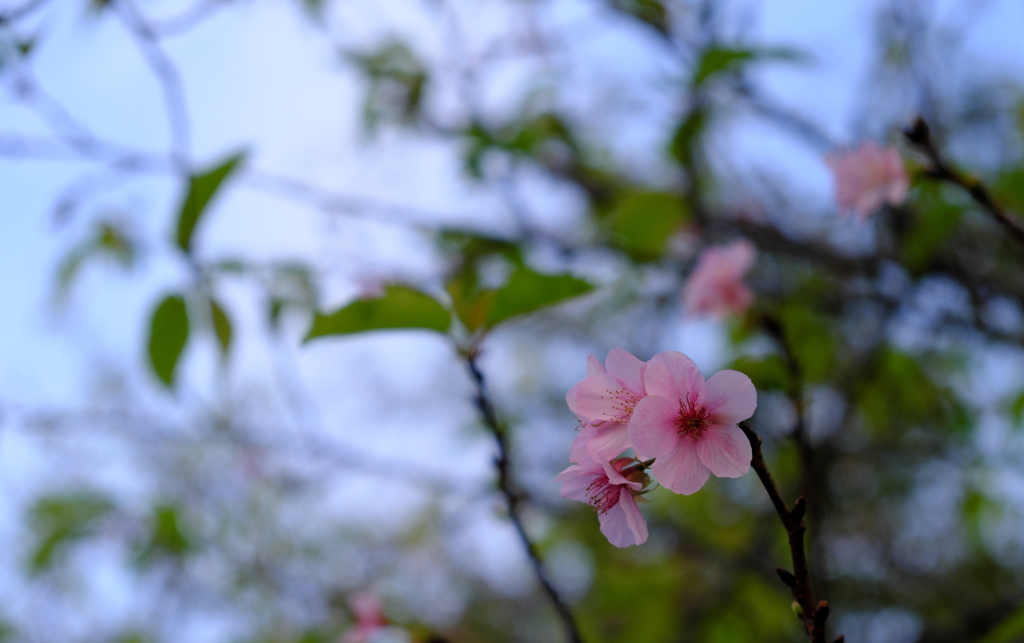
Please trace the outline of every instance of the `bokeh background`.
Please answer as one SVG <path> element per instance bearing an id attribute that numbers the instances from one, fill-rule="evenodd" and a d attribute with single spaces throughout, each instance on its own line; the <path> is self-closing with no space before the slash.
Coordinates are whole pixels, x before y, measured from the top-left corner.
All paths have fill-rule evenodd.
<path id="1" fill-rule="evenodd" d="M 330 643 L 358 640 L 357 597 L 376 596 L 387 622 L 369 641 L 563 641 L 564 631 L 513 527 L 495 463 L 498 449 L 466 361 L 473 357 L 499 421 L 521 522 L 588 641 L 804 641 L 775 566 L 790 566 L 784 533 L 757 478 L 713 479 L 693 497 L 656 490 L 643 508 L 652 536 L 642 547 L 610 547 L 587 506 L 561 498 L 553 477 L 566 466 L 576 424 L 563 395 L 585 372 L 586 358 L 621 346 L 644 360 L 665 349 L 686 352 L 708 374 L 727 366 L 748 373 L 760 392 L 753 426 L 787 498 L 806 495 L 814 591 L 833 605 L 829 629 L 853 642 L 1024 641 L 1024 450 L 1020 432 L 1024 403 L 1024 249 L 960 189 L 927 176 L 928 161 L 900 135 L 920 115 L 945 155 L 985 184 L 1004 207 L 1024 213 L 1024 92 L 1023 5 L 1015 0 L 768 1 L 714 0 L 5 0 L 0 3 L 0 577 L 0 636 L 9 641 Z M 861 222 L 839 211 L 824 156 L 867 140 L 898 146 L 913 180 L 908 199 Z M 752 309 L 724 320 L 688 314 L 679 294 L 702 249 L 743 237 L 758 248 Z M 309 331 L 350 303 L 396 293 L 407 298 L 368 324 Z"/>

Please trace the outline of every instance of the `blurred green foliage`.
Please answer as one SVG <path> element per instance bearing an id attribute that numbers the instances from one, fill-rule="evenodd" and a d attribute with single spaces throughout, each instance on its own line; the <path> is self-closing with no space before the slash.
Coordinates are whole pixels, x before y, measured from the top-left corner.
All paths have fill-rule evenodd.
<path id="1" fill-rule="evenodd" d="M 1024 394 L 983 367 L 1000 359 L 1020 361 L 1024 337 L 1024 253 L 968 192 L 938 181 L 921 154 L 902 148 L 913 178 L 908 199 L 855 225 L 792 186 L 788 158 L 749 170 L 731 142 L 737 115 L 757 118 L 823 153 L 823 134 L 807 119 L 763 98 L 758 75 L 772 63 L 801 62 L 808 54 L 724 36 L 739 32 L 711 1 L 606 0 L 597 34 L 625 38 L 653 56 L 621 78 L 590 50 L 541 42 L 544 28 L 519 34 L 513 25 L 474 55 L 441 59 L 425 43 L 389 30 L 362 50 L 339 45 L 362 79 L 365 127 L 395 126 L 417 143 L 443 143 L 470 189 L 485 192 L 510 212 L 534 206 L 544 214 L 518 218 L 515 232 L 488 211 L 468 229 L 418 222 L 437 243 L 439 269 L 415 284 L 396 280 L 327 312 L 320 301 L 330 271 L 306 259 L 218 257 L 196 251 L 213 207 L 258 158 L 239 151 L 208 167 L 190 167 L 176 175 L 182 193 L 165 243 L 184 274 L 149 314 L 146 347 L 149 367 L 166 390 L 180 385 L 184 351 L 197 332 L 210 332 L 222 365 L 236 359 L 248 320 L 225 290 L 249 286 L 279 349 L 292 341 L 319 351 L 318 338 L 414 329 L 521 362 L 526 395 L 507 382 L 495 404 L 511 444 L 512 475 L 523 487 L 523 506 L 541 516 L 528 525 L 558 586 L 572 586 L 572 607 L 589 642 L 793 642 L 805 639 L 774 567 L 791 568 L 785 534 L 755 477 L 712 481 L 691 497 L 655 490 L 642 507 L 652 534 L 645 546 L 620 551 L 607 544 L 589 508 L 559 498 L 550 480 L 568 456 L 548 446 L 567 443 L 573 421 L 551 373 L 586 372 L 583 356 L 622 345 L 643 358 L 676 346 L 683 315 L 678 296 L 703 249 L 742 237 L 756 246 L 759 259 L 746 278 L 755 295 L 752 308 L 708 332 L 725 342 L 727 365 L 748 375 L 758 389 L 759 407 L 751 423 L 764 437 L 765 455 L 786 498 L 805 496 L 813 588 L 833 605 L 832 629 L 852 628 L 850 642 L 879 632 L 909 643 L 996 643 L 1022 640 L 1024 582 L 1019 503 L 998 482 L 1016 479 L 1020 456 L 1005 435 L 1020 436 Z M 181 600 L 181 612 L 229 606 L 245 642 L 337 642 L 357 621 L 348 600 L 371 584 L 392 592 L 387 619 L 421 643 L 544 642 L 562 636 L 551 606 L 535 589 L 513 590 L 475 571 L 465 547 L 447 541 L 462 495 L 415 481 L 427 508 L 389 535 L 381 524 L 330 524 L 328 472 L 370 481 L 362 495 L 404 474 L 308 437 L 262 443 L 245 430 L 266 408 L 224 385 L 181 418 L 126 421 L 149 459 L 141 464 L 156 491 L 143 501 L 74 490 L 40 496 L 28 508 L 27 582 L 57 582 L 72 551 L 91 540 L 122 543 L 133 573 Z M 906 89 L 929 118 L 941 143 L 979 164 L 975 175 L 1010 212 L 1024 212 L 1020 79 L 989 80 L 980 66 L 971 81 L 916 73 L 936 52 L 913 38 L 931 33 L 929 17 L 897 3 L 877 15 L 876 63 L 858 130 L 895 141 L 903 122 L 884 116 Z M 78 229 L 57 271 L 58 289 L 71 289 L 88 263 L 102 256 L 134 269 L 143 250 L 132 227 L 103 213 Z M 547 62 L 496 108 L 491 94 L 518 55 Z M 6 69 L 35 50 L 27 33 L 0 33 L 0 63 Z M 104 639 L 127 643 L 177 639 L 133 624 Z M 300 0 L 320 29 L 330 30 L 332 2 Z M 550 213 L 546 190 L 575 205 L 570 229 Z M 976 119 L 1004 93 L 1014 96 L 1003 121 Z M 147 434 L 140 425 L 185 423 L 193 432 Z M 653 60 L 666 64 L 643 92 L 628 84 L 648 72 Z M 453 597 L 440 618 L 419 605 L 447 592 Z M 587 86 L 574 79 L 562 55 L 588 68 Z M 118 3 L 87 1 L 104 21 Z M 444 461 L 448 470 L 477 470 L 464 462 Z M 470 37 L 488 40 L 487 30 L 469 24 Z M 535 200 L 508 193 L 526 184 Z M 466 493 L 496 498 L 490 485 Z M 901 631 L 890 624 L 894 614 L 911 624 Z M 562 425 L 566 432 L 552 441 L 548 427 Z M 87 417 L 88 429 L 102 432 L 102 421 Z M 397 411 L 404 401 L 390 398 L 381 404 Z M 452 46 L 456 28 L 436 40 Z M 304 528 L 323 524 L 319 540 Z M 18 640 L 13 624 L 0 637 Z M 297 412 L 303 426 L 317 414 Z M 496 367 L 495 378 L 518 370 Z"/>

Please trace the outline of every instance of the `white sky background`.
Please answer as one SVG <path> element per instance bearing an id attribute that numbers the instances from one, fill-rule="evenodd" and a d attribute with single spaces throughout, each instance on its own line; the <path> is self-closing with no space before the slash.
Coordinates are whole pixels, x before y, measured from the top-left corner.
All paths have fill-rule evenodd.
<path id="1" fill-rule="evenodd" d="M 0 423 L 39 408 L 83 408 L 95 403 L 97 381 L 109 378 L 152 382 L 144 399 L 173 418 L 182 412 L 157 387 L 145 364 L 148 313 L 163 294 L 183 284 L 187 273 L 168 245 L 179 187 L 168 177 L 143 175 L 87 201 L 68 226 L 55 227 L 50 217 L 56 193 L 91 167 L 87 164 L 0 158 L 0 283 L 4 284 L 0 337 Z M 251 164 L 262 171 L 299 178 L 340 194 L 406 206 L 418 212 L 443 214 L 452 224 L 483 222 L 486 228 L 512 229 L 516 221 L 500 199 L 463 180 L 457 148 L 388 131 L 368 144 L 360 133 L 362 86 L 319 31 L 302 18 L 297 1 L 232 2 L 195 29 L 164 42 L 186 83 L 193 159 L 207 165 L 243 147 L 252 151 Z M 466 438 L 474 416 L 466 378 L 444 341 L 418 333 L 387 333 L 365 338 L 331 339 L 296 348 L 299 319 L 291 319 L 286 350 L 269 350 L 258 298 L 244 284 L 222 293 L 235 322 L 236 340 L 227 395 L 238 404 L 268 405 L 271 416 L 289 418 L 284 398 L 263 402 L 262 394 L 297 375 L 320 410 L 324 432 L 382 461 L 390 455 L 480 489 L 490 480 L 490 438 Z M 331 274 L 324 304 L 337 306 L 377 279 L 398 278 L 434 286 L 437 256 L 425 237 L 403 228 L 331 215 L 235 183 L 227 189 L 195 234 L 200 256 L 302 259 Z M 166 113 L 158 83 L 121 25 L 113 18 L 91 19 L 83 15 L 84 0 L 57 0 L 31 21 L 41 40 L 31 64 L 43 87 L 100 136 L 137 148 L 163 152 L 169 144 Z M 813 53 L 811 64 L 777 68 L 758 75 L 766 92 L 818 124 L 837 142 L 850 144 L 865 64 L 870 61 L 870 27 L 877 2 L 776 0 L 744 3 L 753 24 L 745 36 L 760 44 L 793 46 Z M 108 265 L 89 264 L 62 306 L 53 305 L 54 272 L 65 251 L 82 237 L 87 223 L 103 211 L 126 211 L 148 251 L 139 267 L 128 275 Z M 424 53 L 440 56 L 444 31 L 416 1 L 339 2 L 329 20 L 338 42 L 359 50 L 391 24 L 418 35 Z M 778 131 L 744 121 L 736 126 L 737 157 L 751 166 L 786 166 L 793 185 L 812 203 L 828 204 L 831 186 L 818 154 Z M 0 489 L 14 501 L 0 508 L 0 538 L 18 532 L 22 503 L 39 485 L 60 487 L 46 453 L 0 424 Z M 476 525 L 458 536 L 483 575 L 516 591 L 533 586 L 520 557 L 510 529 L 483 502 Z M 388 473 L 379 471 L 371 478 L 346 480 L 324 509 L 396 524 L 423 499 L 409 484 L 381 482 Z M 1006 1 L 990 3 L 971 30 L 969 50 L 1019 71 L 1024 4 Z M 220 391 L 210 387 L 214 345 L 203 337 L 185 354 L 183 400 L 201 406 L 216 406 Z M 527 201 L 540 211 L 533 222 L 560 234 L 570 234 L 579 204 L 572 195 L 527 186 Z M 721 346 L 713 324 L 683 324 L 664 347 L 689 352 L 706 370 L 722 363 Z M 601 71 L 625 74 L 652 53 L 633 44 L 595 38 L 584 50 L 609 64 Z M 7 98 L 0 100 L 0 135 L 49 133 L 37 117 Z M 498 401 L 530 380 L 520 372 L 505 371 L 496 346 L 490 375 Z M 538 375 L 568 385 L 584 375 L 586 348 L 566 347 L 563 372 Z M 548 13 L 561 25 L 592 19 L 588 3 L 565 0 Z M 486 32 L 506 28 L 500 2 L 483 2 L 471 13 Z M 484 101 L 499 104 L 518 94 L 524 76 L 510 68 L 506 87 L 496 86 Z M 627 132 L 612 142 L 624 150 L 651 147 L 647 139 L 652 131 Z M 173 15 L 188 2 L 139 2 L 153 17 Z M 933 2 L 942 15 L 983 2 Z M 666 73 L 653 58 L 650 78 L 623 78 L 624 82 L 655 82 Z M 571 69 L 570 77 L 585 83 L 593 69 Z M 304 418 L 289 419 L 286 430 L 301 434 Z M 567 447 L 574 426 L 567 410 L 563 443 Z M 581 91 L 580 111 L 595 108 Z M 9 75 L 0 77 L 0 86 L 9 91 Z"/>

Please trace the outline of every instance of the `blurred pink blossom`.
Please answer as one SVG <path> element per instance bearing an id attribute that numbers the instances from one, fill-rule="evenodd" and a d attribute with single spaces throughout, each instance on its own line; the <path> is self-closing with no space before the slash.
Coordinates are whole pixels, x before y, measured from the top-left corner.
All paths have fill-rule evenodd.
<path id="1" fill-rule="evenodd" d="M 369 643 L 375 632 L 388 624 L 378 597 L 373 592 L 365 592 L 352 598 L 349 603 L 356 620 L 355 628 L 348 631 L 340 643 Z"/>
<path id="2" fill-rule="evenodd" d="M 749 470 L 752 453 L 749 442 L 737 423 L 750 417 L 756 408 L 756 391 L 748 376 L 733 370 L 720 371 L 706 381 L 693 361 L 679 352 L 667 351 L 657 355 L 648 362 L 644 375 L 647 396 L 636 405 L 628 428 L 637 457 L 643 459 L 656 458 L 650 469 L 661 485 L 677 493 L 692 494 L 701 488 L 711 473 L 721 477 L 739 477 Z"/>
<path id="3" fill-rule="evenodd" d="M 728 245 L 708 248 L 703 252 L 684 286 L 683 295 L 684 305 L 689 315 L 710 314 L 722 317 L 732 314 L 741 314 L 749 307 L 753 299 L 753 292 L 743 281 L 744 274 L 755 264 L 756 248 L 747 240 L 738 240 Z"/>
<path id="4" fill-rule="evenodd" d="M 583 424 L 583 428 L 571 446 L 570 460 L 582 464 L 592 458 L 598 461 L 609 460 L 631 447 L 626 427 L 635 406 L 645 395 L 643 383 L 644 362 L 621 348 L 610 350 L 604 366 L 592 355 L 588 357 L 587 377 L 571 387 L 566 396 L 567 405 Z"/>
<path id="5" fill-rule="evenodd" d="M 582 464 L 573 464 L 558 475 L 554 481 L 562 483 L 561 497 L 586 502 L 597 511 L 602 531 L 612 545 L 620 548 L 644 543 L 648 536 L 647 524 L 636 504 L 636 498 L 649 483 L 649 479 L 635 459 L 623 457 L 613 461 L 600 463 L 593 461 Z"/>
<path id="6" fill-rule="evenodd" d="M 835 183 L 835 199 L 841 209 L 857 213 L 862 221 L 884 203 L 895 206 L 904 200 L 909 186 L 909 182 L 903 162 L 898 151 L 892 147 L 882 147 L 873 141 L 866 141 L 854 150 L 847 150 L 826 156 L 826 162 L 833 172 Z"/>

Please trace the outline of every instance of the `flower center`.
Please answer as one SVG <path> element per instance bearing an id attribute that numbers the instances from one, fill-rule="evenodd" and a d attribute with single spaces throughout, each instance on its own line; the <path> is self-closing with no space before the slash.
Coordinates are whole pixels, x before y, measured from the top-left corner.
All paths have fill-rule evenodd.
<path id="1" fill-rule="evenodd" d="M 705 408 L 696 406 L 695 396 L 691 396 L 688 392 L 685 400 L 680 400 L 680 404 L 676 424 L 679 434 L 696 438 L 700 437 L 709 424 L 708 420 L 709 416 Z"/>
<path id="2" fill-rule="evenodd" d="M 603 514 L 618 504 L 621 488 L 617 485 L 611 484 L 607 475 L 602 474 L 593 481 L 587 488 L 589 504 L 596 510 L 598 514 Z"/>
<path id="3" fill-rule="evenodd" d="M 609 420 L 625 424 L 629 422 L 636 405 L 643 397 L 624 387 L 616 390 L 606 390 L 607 395 L 613 400 L 609 407 L 610 413 L 605 413 Z"/>

